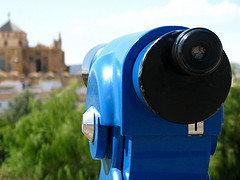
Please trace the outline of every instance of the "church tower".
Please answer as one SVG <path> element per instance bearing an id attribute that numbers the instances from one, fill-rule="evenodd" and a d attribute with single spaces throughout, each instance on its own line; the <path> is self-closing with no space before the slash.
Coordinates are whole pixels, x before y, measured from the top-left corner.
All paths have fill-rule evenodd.
<path id="1" fill-rule="evenodd" d="M 54 47 L 57 49 L 62 49 L 62 44 L 61 33 L 59 33 L 59 39 L 58 40 L 54 40 Z"/>
<path id="2" fill-rule="evenodd" d="M 28 48 L 27 34 L 11 22 L 9 17 L 7 22 L 2 26 L 0 28 L 0 71 L 3 71 L 8 72 L 13 71 L 17 72 L 21 74 L 23 69 L 22 68 L 23 57 L 22 55 L 23 49 Z"/>
<path id="3" fill-rule="evenodd" d="M 7 23 L 3 25 L 0 29 L 0 48 L 11 48 L 24 47 L 22 48 L 28 47 L 27 34 L 23 31 L 20 29 L 10 21 L 10 18 Z"/>
<path id="4" fill-rule="evenodd" d="M 59 73 L 64 72 L 68 70 L 68 68 L 65 64 L 64 59 L 64 52 L 62 49 L 62 43 L 61 34 L 59 34 L 58 40 L 55 40 L 53 45 L 47 46 L 42 44 L 38 44 L 37 46 L 32 47 L 28 47 L 27 34 L 11 22 L 9 17 L 9 19 L 4 25 L 0 27 L 0 71 L 9 72 L 15 71 L 19 74 L 23 74 L 27 75 L 33 72 L 42 73 L 52 72 L 53 73 Z"/>

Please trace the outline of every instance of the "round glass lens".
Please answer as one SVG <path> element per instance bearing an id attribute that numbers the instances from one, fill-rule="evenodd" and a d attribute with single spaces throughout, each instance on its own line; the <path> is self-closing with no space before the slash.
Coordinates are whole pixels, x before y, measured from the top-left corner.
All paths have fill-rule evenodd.
<path id="1" fill-rule="evenodd" d="M 199 45 L 197 46 L 195 46 L 192 48 L 192 52 L 191 52 L 194 59 L 198 60 L 202 60 L 206 55 L 207 53 L 206 52 L 206 48 L 202 47 L 204 46 Z"/>

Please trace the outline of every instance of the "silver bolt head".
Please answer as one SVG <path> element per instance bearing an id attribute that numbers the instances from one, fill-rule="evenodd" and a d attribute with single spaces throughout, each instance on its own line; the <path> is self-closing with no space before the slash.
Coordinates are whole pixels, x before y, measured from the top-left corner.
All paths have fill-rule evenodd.
<path id="1" fill-rule="evenodd" d="M 83 115 L 82 126 L 82 131 L 85 136 L 92 142 L 94 141 L 95 127 L 95 109 L 92 105 Z"/>

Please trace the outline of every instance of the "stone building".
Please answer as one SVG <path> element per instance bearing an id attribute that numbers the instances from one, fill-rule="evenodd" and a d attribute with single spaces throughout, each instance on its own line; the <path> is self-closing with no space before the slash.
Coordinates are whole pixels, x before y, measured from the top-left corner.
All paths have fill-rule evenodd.
<path id="1" fill-rule="evenodd" d="M 23 74 L 27 75 L 33 72 L 50 72 L 57 73 L 64 72 L 68 71 L 68 67 L 65 65 L 64 58 L 64 53 L 62 49 L 62 42 L 60 33 L 58 40 L 54 40 L 53 45 L 49 46 L 45 46 L 41 44 L 39 44 L 33 48 L 28 46 L 27 34 L 22 30 L 12 23 L 10 20 L 1 27 L 0 28 L 0 70 L 2 71 L 9 72 L 13 71 L 19 74 Z"/>

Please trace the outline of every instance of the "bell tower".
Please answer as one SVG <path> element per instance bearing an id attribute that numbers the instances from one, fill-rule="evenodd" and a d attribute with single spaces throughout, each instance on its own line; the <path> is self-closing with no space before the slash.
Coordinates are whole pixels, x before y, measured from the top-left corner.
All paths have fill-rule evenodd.
<path id="1" fill-rule="evenodd" d="M 14 48 L 21 47 L 23 48 L 28 47 L 27 34 L 11 22 L 10 17 L 10 15 L 8 15 L 8 19 L 7 23 L 6 23 L 1 27 L 0 28 L 0 48 Z"/>

